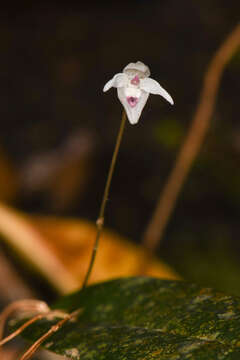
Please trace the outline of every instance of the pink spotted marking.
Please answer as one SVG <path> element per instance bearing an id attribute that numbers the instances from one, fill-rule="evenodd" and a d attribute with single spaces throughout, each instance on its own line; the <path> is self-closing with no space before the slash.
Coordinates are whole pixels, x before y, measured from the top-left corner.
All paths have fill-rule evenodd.
<path id="1" fill-rule="evenodd" d="M 138 75 L 137 75 L 131 80 L 131 84 L 135 85 L 139 85 L 140 80 L 139 79 Z"/>
<path id="2" fill-rule="evenodd" d="M 127 96 L 127 100 L 128 104 L 132 107 L 135 107 L 136 106 L 138 102 L 138 98 L 130 96 L 128 98 Z"/>

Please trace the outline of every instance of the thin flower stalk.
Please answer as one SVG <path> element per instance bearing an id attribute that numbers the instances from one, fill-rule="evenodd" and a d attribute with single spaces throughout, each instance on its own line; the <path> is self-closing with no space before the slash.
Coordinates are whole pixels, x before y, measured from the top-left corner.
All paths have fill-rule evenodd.
<path id="1" fill-rule="evenodd" d="M 126 120 L 126 115 L 125 111 L 123 111 L 122 116 L 120 127 L 117 138 L 116 143 L 111 162 L 110 167 L 108 174 L 106 183 L 102 200 L 101 204 L 98 218 L 96 222 L 97 230 L 94 246 L 91 257 L 89 266 L 85 277 L 83 282 L 82 289 L 85 288 L 88 282 L 94 263 L 99 244 L 99 240 L 103 229 L 104 223 L 104 216 L 106 204 L 108 197 L 111 183 L 112 177 L 114 170 L 119 149 L 121 143 L 122 137 L 124 131 Z"/>

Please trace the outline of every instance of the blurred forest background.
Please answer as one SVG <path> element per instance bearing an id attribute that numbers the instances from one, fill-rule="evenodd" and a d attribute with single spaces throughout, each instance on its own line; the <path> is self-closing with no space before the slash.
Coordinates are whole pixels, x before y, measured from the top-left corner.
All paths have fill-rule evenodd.
<path id="1" fill-rule="evenodd" d="M 64 237 L 64 226 L 59 217 L 81 219 L 76 238 L 87 228 L 92 233 L 91 222 L 96 220 L 121 116 L 121 107 L 114 89 L 103 95 L 102 89 L 105 83 L 130 62 L 142 61 L 150 67 L 152 76 L 174 97 L 175 106 L 171 107 L 158 96 L 150 96 L 138 125 L 127 124 L 108 201 L 105 221 L 106 227 L 133 243 L 139 244 L 190 125 L 198 102 L 205 72 L 215 52 L 239 21 L 240 3 L 233 0 L 169 1 L 139 0 L 126 2 L 67 2 L 46 4 L 35 2 L 29 7 L 19 6 L 9 9 L 6 4 L 0 15 L 1 130 L 0 135 L 0 198 L 2 206 L 6 204 L 29 217 L 41 231 L 41 236 L 52 231 L 57 243 L 62 236 L 66 253 L 69 239 Z M 183 278 L 240 295 L 240 220 L 240 127 L 238 110 L 240 89 L 240 48 L 224 70 L 210 127 L 200 152 L 187 179 L 157 251 L 157 255 Z M 14 236 L 5 231 L 6 226 L 14 228 L 14 222 L 5 221 L 0 207 L 1 252 L 19 273 L 35 286 L 40 294 L 50 290 L 42 279 L 36 280 L 12 251 L 10 238 L 18 235 L 17 229 Z M 128 257 L 126 252 L 122 257 L 122 262 L 127 263 Z M 74 266 L 81 267 L 82 257 Z"/>

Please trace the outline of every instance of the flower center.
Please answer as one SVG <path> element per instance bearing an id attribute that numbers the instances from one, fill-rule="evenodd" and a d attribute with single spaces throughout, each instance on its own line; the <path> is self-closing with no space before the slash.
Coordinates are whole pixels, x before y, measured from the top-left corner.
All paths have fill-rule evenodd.
<path id="1" fill-rule="evenodd" d="M 128 95 L 127 100 L 128 104 L 132 107 L 135 107 L 136 106 L 138 102 L 138 98 L 137 97 L 129 96 Z"/>
<path id="2" fill-rule="evenodd" d="M 131 80 L 131 84 L 134 85 L 139 85 L 140 79 L 139 81 L 139 76 L 137 75 Z"/>

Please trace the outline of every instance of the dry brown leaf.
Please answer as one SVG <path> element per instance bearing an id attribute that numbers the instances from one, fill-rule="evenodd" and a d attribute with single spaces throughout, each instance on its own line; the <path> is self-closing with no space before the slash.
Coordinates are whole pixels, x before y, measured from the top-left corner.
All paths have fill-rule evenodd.
<path id="1" fill-rule="evenodd" d="M 21 213 L 5 205 L 0 203 L 0 234 L 3 234 L 2 238 L 30 263 L 61 293 L 67 293 L 75 290 L 81 286 L 88 267 L 93 246 L 96 234 L 96 227 L 93 223 L 83 220 L 48 217 L 35 217 Z M 130 276 L 139 275 L 145 253 L 143 248 L 133 244 L 124 238 L 112 231 L 104 230 L 100 240 L 100 245 L 91 277 L 89 282 L 95 282 L 123 276 Z M 144 275 L 149 275 L 169 279 L 177 279 L 178 277 L 174 271 L 162 261 L 158 261 L 152 257 L 147 264 L 144 262 Z"/>
<path id="2" fill-rule="evenodd" d="M 29 217 L 1 203 L 0 204 L 0 230 L 1 238 L 17 252 L 30 263 L 33 264 L 38 271 L 44 275 L 52 285 L 62 293 L 73 291 L 79 287 L 79 281 L 77 281 L 66 267 L 62 263 L 48 244 L 50 243 L 47 238 L 42 235 L 32 223 Z"/>
<path id="3" fill-rule="evenodd" d="M 48 243 L 62 262 L 70 272 L 82 282 L 88 266 L 95 238 L 96 232 L 95 224 L 84 220 L 65 219 L 49 217 L 39 217 L 32 219 L 34 225 L 44 238 L 48 239 Z M 96 260 L 90 280 L 90 282 L 95 282 L 123 276 L 128 276 L 137 275 L 138 269 L 144 255 L 144 251 L 142 247 L 133 244 L 113 231 L 104 230 L 100 242 L 100 247 L 97 255 Z M 167 265 L 162 261 L 152 258 L 144 274 L 169 279 L 175 279 L 179 278 L 175 272 Z"/>

